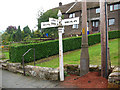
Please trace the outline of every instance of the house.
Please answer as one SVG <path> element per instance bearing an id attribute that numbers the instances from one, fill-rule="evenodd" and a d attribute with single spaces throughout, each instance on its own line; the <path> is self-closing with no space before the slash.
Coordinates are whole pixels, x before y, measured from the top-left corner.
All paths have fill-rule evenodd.
<path id="1" fill-rule="evenodd" d="M 78 2 L 77 0 L 76 1 L 65 5 L 62 5 L 61 1 L 59 4 L 59 7 L 53 8 L 52 10 L 56 9 L 60 9 L 61 10 L 63 15 L 64 15 L 64 19 L 77 17 L 81 17 L 78 19 L 80 19 L 80 23 L 78 25 L 66 26 L 65 27 L 65 35 L 71 35 L 71 34 L 75 35 L 79 35 L 81 34 L 82 24 L 82 2 Z M 98 2 L 87 2 L 87 23 L 88 29 L 90 32 L 91 33 L 101 32 L 100 31 L 100 3 Z M 107 2 L 108 6 L 107 4 L 108 18 L 108 24 L 109 30 L 118 30 L 118 27 L 120 27 L 120 2 L 119 0 L 115 0 L 112 2 Z"/>

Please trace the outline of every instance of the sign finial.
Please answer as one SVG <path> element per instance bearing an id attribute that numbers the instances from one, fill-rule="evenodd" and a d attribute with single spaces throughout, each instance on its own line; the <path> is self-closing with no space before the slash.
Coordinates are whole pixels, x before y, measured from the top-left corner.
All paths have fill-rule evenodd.
<path id="1" fill-rule="evenodd" d="M 62 16 L 62 14 L 60 10 L 59 9 L 57 16 L 60 17 Z"/>

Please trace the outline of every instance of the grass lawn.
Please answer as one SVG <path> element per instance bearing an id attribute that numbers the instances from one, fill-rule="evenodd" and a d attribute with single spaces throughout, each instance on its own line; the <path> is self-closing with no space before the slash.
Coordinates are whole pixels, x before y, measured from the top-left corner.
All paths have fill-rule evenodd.
<path id="1" fill-rule="evenodd" d="M 90 63 L 90 64 L 95 65 L 101 65 L 101 44 L 95 44 L 97 45 L 90 46 L 89 49 Z M 117 66 L 118 64 L 118 39 L 113 39 L 115 40 L 110 40 L 109 42 L 110 52 L 110 56 L 111 64 Z M 71 51 L 68 53 L 64 55 L 64 59 L 62 60 L 64 60 L 64 64 L 80 64 L 80 57 L 81 49 L 78 50 L 72 51 Z M 54 58 L 51 60 L 47 62 L 39 63 L 41 64 L 36 64 L 37 66 L 46 67 L 50 67 L 55 68 L 59 67 L 59 57 L 55 57 L 57 58 Z"/>
<path id="2" fill-rule="evenodd" d="M 0 53 L 0 55 L 5 55 L 4 59 L 9 59 L 9 52 L 8 51 L 4 51 Z M 1 58 L 0 57 L 0 59 L 1 59 Z"/>
<path id="3" fill-rule="evenodd" d="M 6 59 L 9 59 L 9 52 L 7 51 L 2 53 L 5 55 Z"/>

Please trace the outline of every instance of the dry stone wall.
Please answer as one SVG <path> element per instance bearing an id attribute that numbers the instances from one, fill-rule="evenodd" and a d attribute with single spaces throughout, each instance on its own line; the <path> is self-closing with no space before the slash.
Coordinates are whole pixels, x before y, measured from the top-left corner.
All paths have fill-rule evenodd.
<path id="1" fill-rule="evenodd" d="M 46 80 L 59 80 L 59 69 L 53 68 L 44 67 L 34 66 L 29 65 L 25 66 L 25 71 L 26 75 L 32 76 L 38 78 Z M 20 63 L 6 63 L 8 62 L 5 63 L 2 61 L 1 60 L 2 64 L 2 69 L 4 69 L 12 72 L 19 73 L 23 74 L 23 69 Z"/>
<path id="2" fill-rule="evenodd" d="M 119 67 L 115 67 L 110 75 L 109 74 L 108 80 L 108 84 L 109 88 L 116 88 L 120 87 L 120 65 Z"/>

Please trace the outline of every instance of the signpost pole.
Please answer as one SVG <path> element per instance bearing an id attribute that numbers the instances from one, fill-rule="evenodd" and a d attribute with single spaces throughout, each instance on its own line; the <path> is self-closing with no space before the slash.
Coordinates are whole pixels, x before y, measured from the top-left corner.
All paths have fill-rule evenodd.
<path id="1" fill-rule="evenodd" d="M 82 76 L 88 73 L 89 71 L 89 58 L 88 47 L 88 43 L 87 30 L 87 11 L 86 0 L 82 0 L 82 43 L 81 50 L 80 63 L 80 76 Z"/>
<path id="2" fill-rule="evenodd" d="M 60 71 L 60 81 L 64 81 L 64 72 L 63 59 L 63 49 L 62 40 L 62 36 L 63 30 L 62 25 L 61 21 L 62 23 L 62 17 L 61 19 L 62 14 L 60 10 L 59 9 L 58 15 L 59 19 L 58 17 L 59 25 L 58 26 L 59 40 L 59 65 L 60 69 L 59 67 Z"/>

